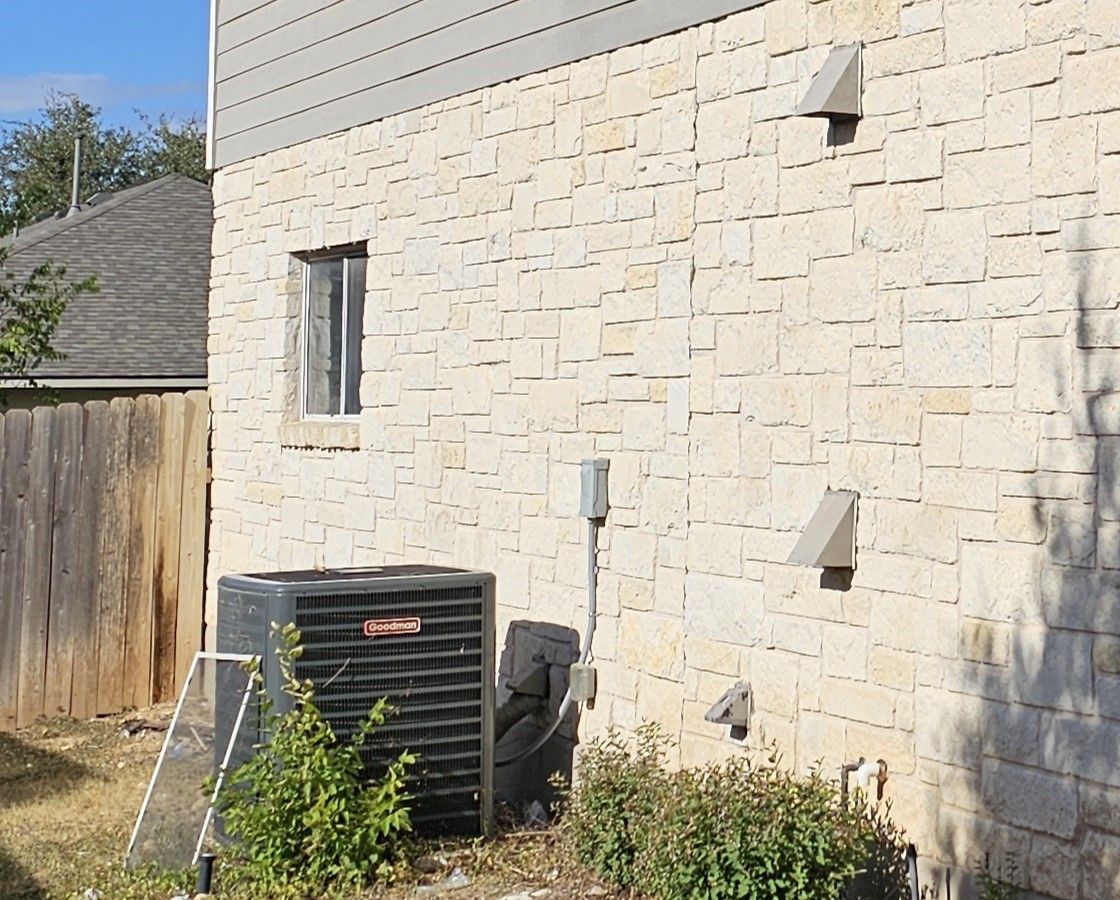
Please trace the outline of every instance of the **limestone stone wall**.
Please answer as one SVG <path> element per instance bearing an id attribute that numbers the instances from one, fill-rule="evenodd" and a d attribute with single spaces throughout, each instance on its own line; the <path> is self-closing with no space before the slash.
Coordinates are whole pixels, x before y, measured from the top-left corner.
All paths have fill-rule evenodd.
<path id="1" fill-rule="evenodd" d="M 583 521 L 577 518 L 579 460 L 609 457 L 611 510 L 601 541 L 601 618 L 593 649 L 602 693 L 582 732 L 654 718 L 679 738 L 678 762 L 689 764 L 740 751 L 702 713 L 737 678 L 751 681 L 756 698 L 751 740 L 776 739 L 793 767 L 884 757 L 891 767 L 887 793 L 923 854 L 969 866 L 986 854 L 1039 895 L 1099 900 L 1120 893 L 1120 260 L 1120 4 L 1113 0 L 778 0 L 743 14 L 294 147 L 218 171 L 210 343 L 214 430 L 210 589 L 223 572 L 421 559 L 496 571 L 502 622 L 527 617 L 583 628 Z M 361 425 L 302 425 L 294 420 L 300 251 L 369 240 Z M 826 487 L 859 490 L 858 568 L 848 589 L 783 563 Z M 828 146 L 824 121 L 789 116 L 832 45 L 865 41 L 864 116 L 851 143 Z"/>

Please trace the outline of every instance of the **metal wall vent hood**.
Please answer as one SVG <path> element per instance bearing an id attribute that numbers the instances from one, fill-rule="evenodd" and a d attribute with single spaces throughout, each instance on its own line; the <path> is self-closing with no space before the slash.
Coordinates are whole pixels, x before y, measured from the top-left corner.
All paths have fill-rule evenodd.
<path id="1" fill-rule="evenodd" d="M 795 112 L 801 116 L 816 116 L 854 119 L 862 116 L 862 43 L 833 48 L 822 67 L 811 83 L 808 91 Z"/>
<path id="2" fill-rule="evenodd" d="M 816 511 L 805 528 L 788 561 L 792 564 L 815 567 L 849 569 L 855 569 L 855 542 L 856 511 L 858 494 L 850 491 L 826 491 Z"/>

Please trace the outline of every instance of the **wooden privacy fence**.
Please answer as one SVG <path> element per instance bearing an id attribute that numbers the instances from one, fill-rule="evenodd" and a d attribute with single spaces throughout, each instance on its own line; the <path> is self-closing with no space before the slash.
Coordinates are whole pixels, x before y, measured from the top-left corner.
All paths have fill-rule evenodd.
<path id="1" fill-rule="evenodd" d="M 209 407 L 205 391 L 8 411 L 0 417 L 0 732 L 24 725 L 41 715 L 92 716 L 172 698 L 201 642 L 208 483 Z"/>

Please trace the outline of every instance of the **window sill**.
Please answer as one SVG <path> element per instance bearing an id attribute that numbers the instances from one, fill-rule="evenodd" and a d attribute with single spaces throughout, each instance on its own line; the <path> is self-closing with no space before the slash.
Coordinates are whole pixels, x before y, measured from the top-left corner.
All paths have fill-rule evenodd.
<path id="1" fill-rule="evenodd" d="M 280 442 L 283 447 L 319 449 L 357 450 L 360 446 L 360 435 L 358 422 L 353 421 L 299 421 L 280 424 Z"/>

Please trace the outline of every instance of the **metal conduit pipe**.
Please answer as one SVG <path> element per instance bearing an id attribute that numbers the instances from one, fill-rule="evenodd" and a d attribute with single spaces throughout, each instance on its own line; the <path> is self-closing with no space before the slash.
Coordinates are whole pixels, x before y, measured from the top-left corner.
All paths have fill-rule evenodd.
<path id="1" fill-rule="evenodd" d="M 586 627 L 578 661 L 581 665 L 587 662 L 595 630 L 597 617 L 597 545 L 598 523 L 596 519 L 588 518 L 587 556 L 588 610 Z M 572 702 L 572 693 L 570 685 L 563 698 L 555 718 L 540 736 L 528 747 L 505 759 L 496 760 L 495 765 L 500 767 L 515 763 L 537 752 L 553 736 L 565 717 Z"/>

